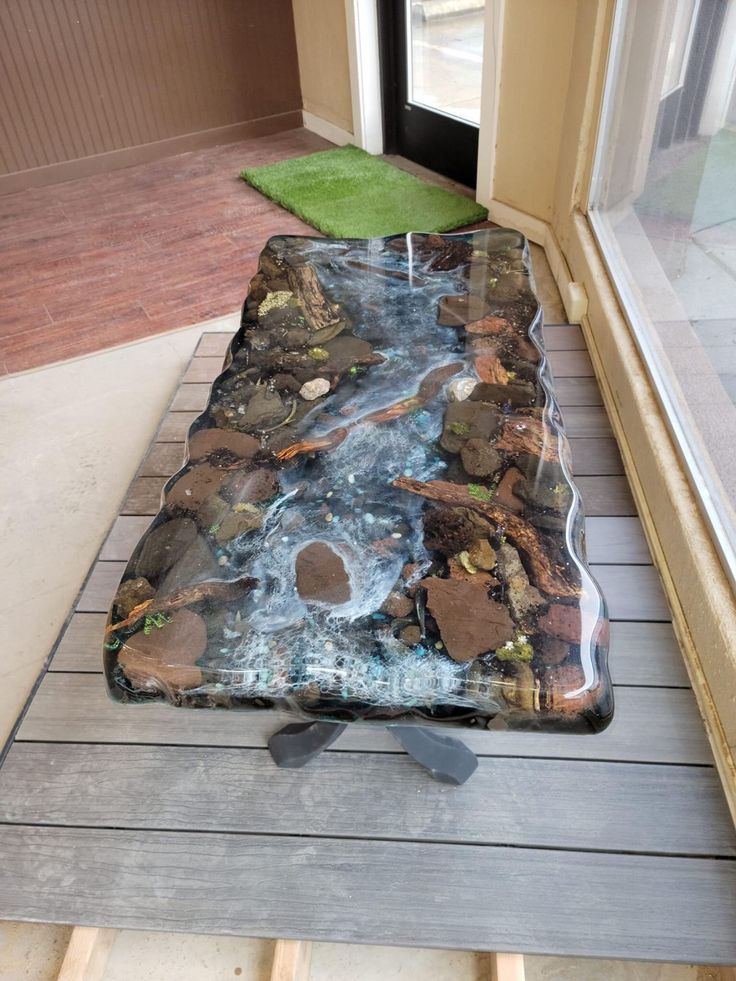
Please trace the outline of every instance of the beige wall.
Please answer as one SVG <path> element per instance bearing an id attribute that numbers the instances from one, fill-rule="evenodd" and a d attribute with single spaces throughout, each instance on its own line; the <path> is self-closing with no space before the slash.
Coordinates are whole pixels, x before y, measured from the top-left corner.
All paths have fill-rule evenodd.
<path id="1" fill-rule="evenodd" d="M 302 96 L 304 109 L 351 133 L 353 129 L 346 21 L 344 0 L 293 0 L 293 8 Z"/>
<path id="2" fill-rule="evenodd" d="M 500 94 L 494 170 L 494 198 L 545 221 L 551 220 L 562 127 L 569 81 L 578 0 L 507 0 L 505 4 L 501 54 Z"/>

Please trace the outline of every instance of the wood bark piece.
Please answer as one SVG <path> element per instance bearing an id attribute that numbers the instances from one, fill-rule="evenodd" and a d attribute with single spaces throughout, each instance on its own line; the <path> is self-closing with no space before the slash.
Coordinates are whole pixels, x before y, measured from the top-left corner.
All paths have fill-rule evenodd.
<path id="1" fill-rule="evenodd" d="M 523 453 L 538 457 L 545 461 L 555 463 L 559 463 L 559 439 L 556 433 L 547 426 L 543 420 L 524 415 L 515 414 L 505 417 L 501 432 L 494 444 L 496 448 L 514 454 Z"/>
<path id="2" fill-rule="evenodd" d="M 339 307 L 327 299 L 323 291 L 317 273 L 311 265 L 301 265 L 297 267 L 290 267 L 287 272 L 287 277 L 290 287 L 299 300 L 304 310 L 310 330 L 314 332 L 324 329 L 339 322 L 341 319 Z"/>
<path id="3" fill-rule="evenodd" d="M 105 632 L 106 636 L 134 625 L 144 616 L 181 608 L 208 600 L 212 601 L 227 602 L 237 598 L 248 592 L 258 584 L 258 580 L 250 577 L 243 577 L 234 581 L 218 580 L 209 580 L 187 587 L 183 587 L 162 598 L 155 597 L 140 604 L 133 609 L 128 617 L 121 621 L 107 625 Z"/>
<path id="4" fill-rule="evenodd" d="M 493 521 L 497 527 L 502 527 L 508 537 L 525 555 L 534 576 L 534 585 L 549 595 L 564 597 L 573 597 L 579 594 L 578 588 L 567 581 L 564 569 L 552 560 L 542 537 L 531 524 L 497 504 L 480 500 L 470 494 L 466 486 L 440 481 L 421 482 L 413 478 L 403 476 L 393 481 L 393 487 L 416 494 L 430 500 L 474 510 Z"/>

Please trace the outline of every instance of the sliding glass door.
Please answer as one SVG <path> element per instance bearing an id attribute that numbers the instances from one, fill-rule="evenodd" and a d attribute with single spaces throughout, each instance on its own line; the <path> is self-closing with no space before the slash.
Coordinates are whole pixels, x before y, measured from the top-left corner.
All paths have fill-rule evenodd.
<path id="1" fill-rule="evenodd" d="M 589 210 L 590 218 L 612 277 L 686 463 L 731 574 L 736 572 L 736 215 L 736 0 L 618 0 Z"/>

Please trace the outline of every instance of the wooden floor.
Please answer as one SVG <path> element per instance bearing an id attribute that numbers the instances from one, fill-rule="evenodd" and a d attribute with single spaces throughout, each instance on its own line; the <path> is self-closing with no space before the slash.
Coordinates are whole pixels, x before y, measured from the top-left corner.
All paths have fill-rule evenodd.
<path id="1" fill-rule="evenodd" d="M 0 196 L 0 376 L 59 361 L 234 312 L 242 302 L 263 244 L 270 235 L 280 233 L 315 234 L 314 230 L 261 195 L 237 178 L 241 169 L 308 153 L 333 145 L 306 130 L 301 129 L 180 155 L 106 174 Z"/>
<path id="2" fill-rule="evenodd" d="M 278 770 L 265 749 L 266 740 L 287 718 L 279 713 L 182 710 L 159 704 L 124 706 L 107 698 L 101 673 L 100 645 L 105 615 L 127 558 L 156 510 L 163 481 L 180 466 L 187 427 L 204 406 L 229 338 L 223 334 L 206 334 L 121 510 L 0 769 L 0 917 L 193 932 L 709 963 L 736 963 L 736 838 L 669 620 L 669 611 L 651 561 L 578 327 L 556 326 L 544 330 L 587 514 L 588 559 L 608 599 L 612 621 L 611 664 L 617 711 L 611 728 L 596 736 L 467 731 L 463 737 L 481 759 L 478 771 L 462 789 L 433 783 L 380 727 L 352 725 L 333 747 L 304 771 Z"/>

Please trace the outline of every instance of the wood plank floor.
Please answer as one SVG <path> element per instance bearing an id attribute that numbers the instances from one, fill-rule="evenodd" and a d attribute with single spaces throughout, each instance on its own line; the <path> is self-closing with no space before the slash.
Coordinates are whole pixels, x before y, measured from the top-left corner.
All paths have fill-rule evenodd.
<path id="1" fill-rule="evenodd" d="M 314 230 L 238 179 L 239 170 L 327 148 L 333 145 L 305 129 L 296 130 L 174 156 L 113 172 L 0 196 L 0 269 L 4 281 L 0 303 L 0 375 L 71 358 L 234 312 L 241 304 L 265 239 L 276 233 L 316 234 Z"/>
<path id="2" fill-rule="evenodd" d="M 277 770 L 266 751 L 267 738 L 288 719 L 283 713 L 178 710 L 162 704 L 123 706 L 107 698 L 101 674 L 100 644 L 105 614 L 128 557 L 158 507 L 162 485 L 182 462 L 187 427 L 204 406 L 230 337 L 206 334 L 96 562 L 0 770 L 0 914 L 11 918 L 217 933 L 714 963 L 736 963 L 736 837 L 670 622 L 670 617 L 577 327 L 559 326 L 544 330 L 587 514 L 586 537 L 591 568 L 607 595 L 612 618 L 610 662 L 616 697 L 615 722 L 600 736 L 470 731 L 461 735 L 480 758 L 479 771 L 463 789 L 432 783 L 381 727 L 352 725 L 331 749 L 304 771 Z"/>

